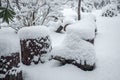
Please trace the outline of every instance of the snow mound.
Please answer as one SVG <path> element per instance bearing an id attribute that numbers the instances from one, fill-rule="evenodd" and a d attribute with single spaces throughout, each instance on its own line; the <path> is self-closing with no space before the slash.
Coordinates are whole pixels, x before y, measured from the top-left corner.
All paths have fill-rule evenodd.
<path id="1" fill-rule="evenodd" d="M 19 30 L 18 34 L 19 34 L 20 39 L 24 40 L 25 39 L 37 39 L 42 37 L 46 37 L 49 33 L 49 31 L 47 27 L 45 26 L 32 26 L 30 27 L 25 27 Z"/>
<path id="2" fill-rule="evenodd" d="M 85 15 L 83 19 L 88 19 L 88 20 L 96 22 L 96 18 L 95 15 L 91 14 L 92 13 L 87 13 L 87 15 Z"/>
<path id="3" fill-rule="evenodd" d="M 48 28 L 52 31 L 56 31 L 62 24 L 62 23 L 59 19 L 57 22 L 53 21 L 49 21 L 47 24 Z"/>
<path id="4" fill-rule="evenodd" d="M 82 13 L 81 14 L 81 18 L 83 19 L 87 19 L 85 18 L 90 19 L 95 21 L 96 20 L 96 16 L 94 14 L 90 13 L 84 13 L 86 12 Z"/>
<path id="5" fill-rule="evenodd" d="M 74 23 L 75 21 L 76 20 L 71 17 L 65 17 L 63 20 L 63 26 Z"/>
<path id="6" fill-rule="evenodd" d="M 74 42 L 69 41 L 71 42 L 68 41 L 66 44 L 66 45 L 54 48 L 52 51 L 52 55 L 55 56 L 59 56 L 66 59 L 67 60 L 74 60 L 78 63 L 84 65 L 84 64 L 86 60 L 86 64 L 89 65 L 94 65 L 95 61 L 95 53 L 93 45 L 88 42 L 87 42 L 83 40 L 78 41 L 80 42 L 72 41 Z"/>
<path id="7" fill-rule="evenodd" d="M 87 18 L 83 19 L 75 23 L 68 26 L 66 30 L 67 32 L 67 34 L 71 34 L 78 37 L 82 39 L 88 40 L 89 39 L 90 40 L 95 38 L 95 32 L 96 26 L 94 21 Z"/>
<path id="8" fill-rule="evenodd" d="M 7 56 L 11 54 L 12 53 L 20 52 L 20 43 L 19 40 L 20 42 L 18 35 L 16 34 L 14 29 L 10 28 L 1 28 L 0 31 L 0 56 Z"/>
<path id="9" fill-rule="evenodd" d="M 95 53 L 94 46 L 90 43 L 84 40 L 93 39 L 94 39 L 95 35 L 95 24 L 94 20 L 90 18 L 90 19 L 94 21 L 90 21 L 86 18 L 84 19 L 82 19 L 82 20 L 70 25 L 67 27 L 67 31 L 65 39 L 63 40 L 62 44 L 57 47 L 53 48 L 52 53 L 51 51 L 52 58 L 61 62 L 64 63 L 64 62 L 67 63 L 73 64 L 79 67 L 84 70 L 93 70 L 95 66 L 95 60 L 96 62 Z M 88 68 L 84 66 L 87 66 L 85 65 L 89 66 Z"/>
<path id="10" fill-rule="evenodd" d="M 62 43 L 62 44 L 57 47 L 53 48 L 52 52 L 51 53 L 52 56 L 54 57 L 58 56 L 67 60 L 73 60 L 77 63 L 84 65 L 85 65 L 85 61 L 87 65 L 94 65 L 96 60 L 95 57 L 95 53 L 94 46 L 90 43 L 82 39 L 81 38 L 81 34 L 84 34 L 79 31 L 84 29 L 80 28 L 79 28 L 78 24 L 76 28 L 76 26 L 69 26 L 69 28 L 67 32 L 66 36 Z M 88 34 L 87 40 L 89 37 L 90 40 L 91 36 L 90 39 Z M 89 32 L 89 29 L 88 30 Z"/>
<path id="11" fill-rule="evenodd" d="M 65 8 L 62 12 L 64 17 L 63 18 L 63 25 L 62 23 L 63 27 L 69 24 L 70 24 L 74 23 L 77 18 L 77 14 L 76 11 L 75 11 L 71 8 Z"/>
<path id="12" fill-rule="evenodd" d="M 77 14 L 76 11 L 71 8 L 65 8 L 62 12 L 64 17 L 72 17 L 70 18 L 76 19 L 77 18 Z"/>
<path id="13" fill-rule="evenodd" d="M 1 37 L 3 33 L 3 35 L 13 34 L 14 35 L 15 34 L 15 30 L 9 27 L 2 27 L 0 30 Z"/>

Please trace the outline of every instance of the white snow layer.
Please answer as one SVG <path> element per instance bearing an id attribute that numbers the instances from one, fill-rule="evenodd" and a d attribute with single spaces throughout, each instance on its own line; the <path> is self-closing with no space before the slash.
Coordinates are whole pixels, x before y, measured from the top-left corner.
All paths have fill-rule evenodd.
<path id="1" fill-rule="evenodd" d="M 81 60 L 84 65 L 84 61 L 88 62 L 87 63 L 87 64 L 92 65 L 94 64 L 96 60 L 95 57 L 95 52 L 94 48 L 92 44 L 81 39 L 93 39 L 95 34 L 94 35 L 95 31 L 94 33 L 95 28 L 94 23 L 88 23 L 90 25 L 85 25 L 87 24 L 85 23 L 89 21 L 86 20 L 86 18 L 76 23 L 69 26 L 68 27 L 67 33 L 65 38 L 61 44 L 62 45 L 60 45 L 57 47 L 53 48 L 52 53 L 51 51 L 51 55 L 56 56 L 60 56 L 66 59 L 71 59 L 76 60 L 79 64 Z M 83 21 L 87 21 L 85 22 Z"/>
<path id="2" fill-rule="evenodd" d="M 88 19 L 94 21 L 96 21 L 96 16 L 94 14 L 90 13 L 81 13 L 81 18 L 84 19 Z"/>
<path id="3" fill-rule="evenodd" d="M 19 30 L 18 34 L 19 34 L 20 39 L 24 40 L 25 39 L 38 39 L 39 38 L 48 36 L 49 32 L 48 28 L 45 26 L 33 26 L 29 27 L 25 27 Z"/>
<path id="4" fill-rule="evenodd" d="M 47 24 L 48 28 L 52 31 L 56 31 L 61 25 L 62 27 L 62 23 L 59 19 L 58 21 L 54 22 L 56 21 L 49 21 Z"/>
<path id="5" fill-rule="evenodd" d="M 76 19 L 77 18 L 77 14 L 76 11 L 71 8 L 65 8 L 62 12 L 64 17 L 72 17 L 70 18 Z"/>
<path id="6" fill-rule="evenodd" d="M 62 25 L 64 26 L 68 24 L 71 24 L 75 22 L 75 19 L 71 17 L 64 17 Z"/>
<path id="7" fill-rule="evenodd" d="M 108 18 L 100 18 L 102 17 L 98 16 L 98 12 L 95 14 L 99 17 L 97 17 L 98 35 L 96 37 L 95 42 L 95 46 L 97 61 L 96 68 L 95 70 L 90 72 L 86 71 L 83 71 L 76 67 L 72 65 L 68 65 L 68 64 L 64 66 L 58 67 L 58 65 L 56 61 L 51 61 L 44 64 L 42 64 L 31 66 L 23 66 L 23 71 L 24 79 L 27 80 L 120 80 L 120 62 L 119 64 L 120 58 L 120 39 L 120 21 L 120 17 Z M 63 39 L 64 34 L 61 34 L 61 36 L 57 33 L 56 35 L 54 32 L 55 36 L 52 34 L 53 38 L 52 36 L 53 41 L 52 39 L 54 46 L 58 41 L 58 43 L 62 41 Z M 55 40 L 56 38 L 57 35 L 57 40 Z M 56 41 L 55 43 L 53 42 Z M 58 45 L 60 45 L 59 43 Z"/>
<path id="8" fill-rule="evenodd" d="M 68 34 L 70 34 L 74 33 L 74 36 L 79 35 L 79 38 L 87 40 L 90 39 L 94 39 L 95 37 L 95 31 L 96 27 L 94 19 L 88 18 L 83 18 L 83 19 L 79 21 L 74 24 L 72 24 L 66 27 L 68 28 L 66 30 Z"/>
<path id="9" fill-rule="evenodd" d="M 0 31 L 0 56 L 7 56 L 11 54 L 12 53 L 20 52 L 20 41 L 18 35 L 16 34 L 14 29 L 10 28 L 1 28 Z"/>
<path id="10" fill-rule="evenodd" d="M 71 59 L 76 60 L 79 64 L 81 60 L 82 62 L 83 60 L 83 65 L 85 60 L 87 63 L 87 64 L 92 65 L 95 63 L 95 53 L 94 48 L 92 44 L 81 39 L 80 35 L 81 34 L 77 33 L 77 29 L 71 29 L 71 32 L 66 34 L 66 36 L 64 40 L 63 39 L 63 43 L 57 47 L 53 48 L 52 53 L 52 55 L 56 56 L 60 56 L 66 59 Z"/>
<path id="11" fill-rule="evenodd" d="M 63 24 L 62 24 L 64 28 L 65 25 L 74 23 L 77 18 L 77 14 L 76 11 L 75 11 L 71 8 L 65 8 L 62 12 L 64 17 L 63 20 Z"/>
<path id="12" fill-rule="evenodd" d="M 71 42 L 66 44 L 69 44 L 65 46 L 60 46 L 53 49 L 52 51 L 52 55 L 55 56 L 61 56 L 63 58 L 71 60 L 74 60 L 78 63 L 82 63 L 84 66 L 84 62 L 85 60 L 88 65 L 93 65 L 95 62 L 96 61 L 95 56 L 95 52 L 92 44 L 89 43 L 85 41 L 81 40 L 81 41 L 77 43 L 78 42 L 73 42 L 69 41 Z"/>

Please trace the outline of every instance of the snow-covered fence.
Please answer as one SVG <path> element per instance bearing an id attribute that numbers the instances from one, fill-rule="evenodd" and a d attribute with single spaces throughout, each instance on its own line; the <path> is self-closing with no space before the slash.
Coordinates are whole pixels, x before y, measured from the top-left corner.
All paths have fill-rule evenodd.
<path id="1" fill-rule="evenodd" d="M 45 26 L 35 26 L 33 27 L 27 27 L 21 29 L 21 31 L 20 29 L 18 33 L 20 38 L 21 49 L 22 63 L 26 65 L 30 65 L 32 62 L 36 64 L 38 64 L 41 60 L 42 62 L 41 57 L 43 54 L 46 54 L 51 51 L 51 41 L 49 36 L 49 32 Z"/>
<path id="2" fill-rule="evenodd" d="M 14 77 L 14 79 L 15 80 L 15 79 L 19 80 L 23 80 L 22 79 L 22 72 L 20 69 L 18 73 L 18 69 L 21 67 L 19 66 L 20 60 L 20 42 L 18 37 L 14 30 L 10 28 L 3 28 L 1 29 L 0 30 L 0 79 L 6 80 L 13 80 L 13 79 L 11 79 L 12 75 L 16 75 Z M 14 69 L 17 73 L 18 74 L 14 73 L 9 73 L 9 77 L 7 76 L 9 71 L 13 69 L 11 68 L 16 68 Z M 18 78 L 21 78 L 21 79 L 16 79 Z"/>

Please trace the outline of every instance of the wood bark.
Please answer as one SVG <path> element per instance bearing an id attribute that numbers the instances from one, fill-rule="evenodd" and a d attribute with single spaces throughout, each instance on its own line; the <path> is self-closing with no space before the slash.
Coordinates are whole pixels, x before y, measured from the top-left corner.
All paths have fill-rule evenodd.
<path id="1" fill-rule="evenodd" d="M 81 0 L 79 0 L 78 3 L 78 20 L 82 19 L 81 18 L 81 12 L 80 14 L 81 8 Z"/>
<path id="2" fill-rule="evenodd" d="M 1 0 L 0 1 L 0 8 L 2 5 Z"/>

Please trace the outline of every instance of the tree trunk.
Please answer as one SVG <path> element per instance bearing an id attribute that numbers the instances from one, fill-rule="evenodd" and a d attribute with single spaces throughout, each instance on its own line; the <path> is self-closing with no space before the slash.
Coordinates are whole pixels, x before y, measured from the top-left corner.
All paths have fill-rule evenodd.
<path id="1" fill-rule="evenodd" d="M 32 23 L 33 21 L 32 25 L 35 25 L 35 21 L 34 23 L 35 17 L 35 12 L 33 12 L 32 15 Z"/>
<path id="2" fill-rule="evenodd" d="M 2 6 L 1 1 L 1 0 L 0 1 L 0 8 Z"/>
<path id="3" fill-rule="evenodd" d="M 82 19 L 81 18 L 81 14 L 80 13 L 81 9 L 80 11 L 81 7 L 81 0 L 79 0 L 78 3 L 78 20 Z"/>

